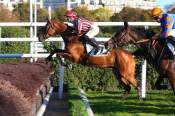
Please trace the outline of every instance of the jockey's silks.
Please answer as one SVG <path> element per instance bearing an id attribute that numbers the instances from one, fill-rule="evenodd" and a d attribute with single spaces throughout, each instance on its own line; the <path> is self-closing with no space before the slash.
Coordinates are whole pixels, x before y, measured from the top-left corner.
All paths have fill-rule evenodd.
<path id="1" fill-rule="evenodd" d="M 166 38 L 166 37 L 170 36 L 170 32 L 174 29 L 175 29 L 175 14 L 170 14 L 167 13 L 163 14 L 163 16 L 160 21 L 161 25 L 162 28 L 161 33 L 162 38 Z"/>
<path id="2" fill-rule="evenodd" d="M 77 19 L 76 19 L 72 22 L 76 31 L 80 34 L 83 33 L 87 33 L 90 29 L 92 24 L 93 23 L 83 18 L 78 17 Z"/>

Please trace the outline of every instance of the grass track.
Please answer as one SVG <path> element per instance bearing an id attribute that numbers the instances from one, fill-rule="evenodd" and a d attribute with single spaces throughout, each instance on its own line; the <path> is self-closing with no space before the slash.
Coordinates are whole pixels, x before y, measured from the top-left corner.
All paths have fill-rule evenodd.
<path id="1" fill-rule="evenodd" d="M 146 99 L 142 102 L 141 102 L 137 99 L 137 95 L 135 91 L 132 91 L 130 95 L 127 100 L 121 100 L 122 92 L 123 91 L 107 92 L 87 92 L 87 96 L 90 103 L 90 105 L 95 115 L 96 116 L 175 116 L 175 96 L 173 96 L 172 91 L 162 90 L 164 91 L 151 91 L 147 92 L 146 97 Z"/>

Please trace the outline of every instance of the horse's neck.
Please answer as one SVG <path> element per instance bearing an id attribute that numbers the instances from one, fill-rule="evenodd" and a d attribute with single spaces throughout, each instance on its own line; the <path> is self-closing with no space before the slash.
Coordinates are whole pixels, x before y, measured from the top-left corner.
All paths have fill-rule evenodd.
<path id="1" fill-rule="evenodd" d="M 56 29 L 57 33 L 61 33 L 67 30 L 67 26 L 65 24 L 55 20 L 53 20 L 53 24 Z"/>
<path id="2" fill-rule="evenodd" d="M 133 39 L 132 42 L 140 49 L 144 51 L 146 51 L 144 50 L 148 51 L 148 43 L 145 42 L 141 43 L 136 43 L 140 41 L 148 40 L 148 38 L 143 37 L 138 34 L 133 34 L 131 35 Z"/>
<path id="3" fill-rule="evenodd" d="M 132 42 L 137 43 L 134 45 L 138 46 L 137 47 L 142 53 L 146 59 L 152 62 L 154 62 L 155 58 L 156 60 L 157 53 L 157 49 L 155 48 L 153 48 L 153 46 L 149 44 L 153 44 L 151 42 L 147 42 L 139 43 L 138 45 L 137 42 L 140 41 L 148 40 L 150 38 L 146 38 L 146 35 L 145 37 L 141 36 L 138 34 L 136 35 L 132 35 L 133 39 L 133 41 Z"/>
<path id="4" fill-rule="evenodd" d="M 65 43 L 71 43 L 75 42 L 73 43 L 77 42 L 75 43 L 80 42 L 79 38 L 81 38 L 79 36 L 71 35 L 62 35 L 62 37 Z"/>

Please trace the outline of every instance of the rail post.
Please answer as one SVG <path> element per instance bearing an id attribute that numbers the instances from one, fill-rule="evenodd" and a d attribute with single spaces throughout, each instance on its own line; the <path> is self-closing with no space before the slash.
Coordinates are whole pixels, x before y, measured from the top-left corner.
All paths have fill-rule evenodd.
<path id="1" fill-rule="evenodd" d="M 32 3 L 33 5 L 33 0 L 30 0 L 30 41 L 31 39 L 30 44 L 30 53 L 32 56 L 33 52 L 33 46 L 34 48 L 33 43 L 33 24 L 32 26 L 33 22 L 33 10 Z M 30 61 L 33 62 L 33 58 L 31 58 Z"/>
<path id="2" fill-rule="evenodd" d="M 142 62 L 142 68 L 141 81 L 141 97 L 144 98 L 146 97 L 146 68 L 147 64 L 146 66 L 146 61 L 145 58 Z"/>
<path id="3" fill-rule="evenodd" d="M 59 86 L 58 93 L 58 98 L 61 99 L 63 98 L 63 90 L 64 76 L 64 66 L 60 65 L 60 69 L 59 80 L 58 85 L 59 83 L 58 88 Z M 61 49 L 64 49 L 64 42 L 61 42 Z M 60 59 L 64 61 L 64 58 L 62 58 Z"/>

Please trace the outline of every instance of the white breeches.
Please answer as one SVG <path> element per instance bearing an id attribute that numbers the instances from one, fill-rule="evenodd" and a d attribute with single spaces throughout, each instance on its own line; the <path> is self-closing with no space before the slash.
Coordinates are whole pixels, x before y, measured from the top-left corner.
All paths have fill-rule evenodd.
<path id="1" fill-rule="evenodd" d="M 86 37 L 87 36 L 90 38 L 94 38 L 99 32 L 99 28 L 96 24 L 92 24 L 90 30 L 86 33 Z"/>
<path id="2" fill-rule="evenodd" d="M 173 54 L 174 56 L 175 54 L 175 49 L 173 45 L 171 45 L 173 44 L 168 42 L 167 45 L 170 50 Z M 169 32 L 169 36 L 175 37 L 175 29 L 174 29 Z"/>
<path id="3" fill-rule="evenodd" d="M 175 29 L 174 29 L 169 32 L 169 36 L 171 36 L 175 37 Z"/>

